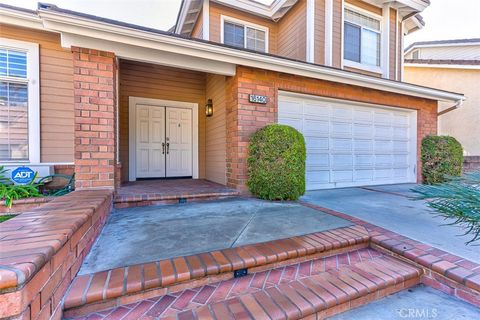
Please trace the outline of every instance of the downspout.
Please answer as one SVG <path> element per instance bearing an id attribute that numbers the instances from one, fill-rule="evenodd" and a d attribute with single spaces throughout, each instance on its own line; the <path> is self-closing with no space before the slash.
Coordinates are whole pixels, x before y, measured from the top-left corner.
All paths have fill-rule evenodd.
<path id="1" fill-rule="evenodd" d="M 457 101 L 453 106 L 446 109 L 442 111 L 437 113 L 437 116 L 440 116 L 449 112 L 455 110 L 459 108 L 463 105 L 463 100 L 464 102 L 465 98 Z"/>

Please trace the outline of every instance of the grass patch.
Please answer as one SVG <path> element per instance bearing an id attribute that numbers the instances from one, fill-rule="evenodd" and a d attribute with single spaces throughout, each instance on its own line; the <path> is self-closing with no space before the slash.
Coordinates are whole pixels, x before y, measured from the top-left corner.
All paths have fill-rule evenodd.
<path id="1" fill-rule="evenodd" d="M 0 215 L 0 223 L 8 220 L 16 216 L 17 215 L 10 214 L 8 215 Z"/>

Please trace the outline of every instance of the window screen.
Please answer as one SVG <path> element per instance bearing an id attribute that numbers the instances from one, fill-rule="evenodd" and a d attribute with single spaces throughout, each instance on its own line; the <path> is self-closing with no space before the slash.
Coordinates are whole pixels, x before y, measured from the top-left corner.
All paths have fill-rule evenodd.
<path id="1" fill-rule="evenodd" d="M 0 48 L 0 160 L 28 160 L 28 91 L 27 68 L 27 56 L 25 52 L 18 51 Z"/>
<path id="2" fill-rule="evenodd" d="M 380 21 L 370 17 L 349 9 L 345 9 L 344 38 L 344 58 L 348 60 L 371 66 L 380 66 Z"/>
<path id="3" fill-rule="evenodd" d="M 234 24 L 229 22 L 225 22 L 224 25 L 224 42 L 225 44 L 243 48 L 244 46 L 244 28 L 242 25 Z"/>

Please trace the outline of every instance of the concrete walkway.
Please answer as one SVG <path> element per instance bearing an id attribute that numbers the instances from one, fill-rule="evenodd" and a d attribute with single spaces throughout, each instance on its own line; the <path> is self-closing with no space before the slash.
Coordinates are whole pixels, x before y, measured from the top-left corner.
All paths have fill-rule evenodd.
<path id="1" fill-rule="evenodd" d="M 322 190 L 308 192 L 301 200 L 347 214 L 408 237 L 470 260 L 480 264 L 480 246 L 464 245 L 472 237 L 462 236 L 464 232 L 459 226 L 444 225 L 449 222 L 440 217 L 434 215 L 432 210 L 427 207 L 424 201 L 416 201 L 412 198 L 416 195 L 410 191 L 414 184 L 403 184 L 398 185 Z"/>
<path id="2" fill-rule="evenodd" d="M 351 222 L 295 203 L 270 202 L 253 199 L 233 199 L 224 201 L 202 202 L 164 206 L 143 207 L 115 210 L 111 215 L 100 235 L 83 264 L 79 274 L 92 273 L 108 269 L 215 250 L 284 238 L 353 225 Z"/>
<path id="3" fill-rule="evenodd" d="M 328 319 L 331 320 L 348 320 L 353 319 L 357 320 L 414 319 L 458 320 L 462 319 L 467 320 L 480 319 L 480 310 L 474 306 L 431 288 L 421 285 L 387 297 L 383 299 L 338 315 Z"/>

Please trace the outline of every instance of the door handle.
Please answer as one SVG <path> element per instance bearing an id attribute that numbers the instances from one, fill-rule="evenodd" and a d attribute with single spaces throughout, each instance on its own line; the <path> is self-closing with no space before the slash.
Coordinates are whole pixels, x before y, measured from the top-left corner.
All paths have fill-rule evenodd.
<path id="1" fill-rule="evenodd" d="M 166 144 L 166 153 L 169 154 L 169 145 L 170 145 L 168 141 Z"/>
<path id="2" fill-rule="evenodd" d="M 165 143 L 162 143 L 162 154 L 165 154 Z"/>

